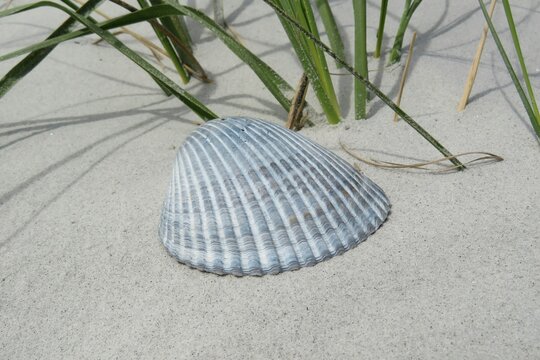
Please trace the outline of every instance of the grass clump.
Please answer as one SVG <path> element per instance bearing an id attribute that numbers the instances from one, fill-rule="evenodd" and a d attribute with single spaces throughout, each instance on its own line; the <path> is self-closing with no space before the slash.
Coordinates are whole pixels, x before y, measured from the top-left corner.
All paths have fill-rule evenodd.
<path id="1" fill-rule="evenodd" d="M 325 56 L 322 50 L 313 43 L 308 36 L 300 31 L 289 22 L 280 17 L 280 20 L 296 53 L 299 60 L 302 65 L 329 123 L 334 124 L 340 122 L 340 109 L 334 89 Z M 278 9 L 285 13 L 316 39 L 319 40 L 319 34 L 311 5 L 309 0 L 271 0 L 273 7 Z"/>
<path id="2" fill-rule="evenodd" d="M 148 3 L 141 1 L 141 9 L 137 9 L 121 0 L 111 0 L 129 11 L 129 13 L 103 22 L 97 22 L 89 17 L 92 12 L 100 4 L 101 0 L 91 0 L 79 9 L 68 0 L 62 0 L 67 6 L 44 0 L 0 12 L 0 18 L 41 7 L 51 7 L 64 11 L 71 18 L 65 23 L 46 40 L 11 53 L 0 56 L 0 61 L 24 54 L 31 53 L 27 57 L 13 68 L 0 82 L 0 98 L 14 85 L 14 79 L 18 80 L 30 71 L 60 43 L 82 36 L 96 34 L 149 74 L 163 90 L 175 96 L 205 121 L 219 117 L 197 99 L 123 43 L 109 31 L 125 26 L 142 22 L 150 22 L 159 38 L 168 41 L 170 46 L 165 47 L 176 55 L 177 69 L 186 70 L 183 79 L 189 80 L 188 75 L 194 76 L 193 66 L 188 63 L 194 59 L 186 29 L 182 27 L 183 18 L 188 17 L 208 29 L 247 65 L 250 67 L 285 110 L 291 109 L 291 99 L 289 95 L 294 93 L 294 89 L 270 67 L 241 44 L 220 25 L 200 11 L 187 6 L 180 5 L 174 0 L 153 0 Z M 340 119 L 340 110 L 325 57 L 325 52 L 354 77 L 359 89 L 365 89 L 364 102 L 368 91 L 376 95 L 408 124 L 435 147 L 460 170 L 466 167 L 423 128 L 368 80 L 365 40 L 360 44 L 356 56 L 357 61 L 364 59 L 364 65 L 357 63 L 357 71 L 319 39 L 319 34 L 309 0 L 262 0 L 276 11 L 314 91 L 317 96 L 329 123 L 337 123 Z M 365 1 L 358 0 L 355 6 L 359 11 L 357 26 L 361 35 L 358 39 L 365 38 L 366 20 Z M 73 25 L 78 22 L 83 25 L 83 29 L 73 31 Z M 166 18 L 172 20 L 167 24 Z"/>

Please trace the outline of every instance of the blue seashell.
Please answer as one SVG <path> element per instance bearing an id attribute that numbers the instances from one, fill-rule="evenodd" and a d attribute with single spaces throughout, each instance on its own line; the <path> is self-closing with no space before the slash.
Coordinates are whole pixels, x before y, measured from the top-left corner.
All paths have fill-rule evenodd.
<path id="1" fill-rule="evenodd" d="M 178 151 L 168 194 L 162 210 L 159 236 L 170 254 L 180 262 L 197 269 L 218 274 L 233 274 L 239 276 L 273 274 L 313 265 L 355 247 L 381 226 L 390 211 L 390 204 L 384 192 L 373 182 L 336 155 L 299 134 L 274 124 L 256 119 L 236 117 L 206 122 L 190 135 Z"/>

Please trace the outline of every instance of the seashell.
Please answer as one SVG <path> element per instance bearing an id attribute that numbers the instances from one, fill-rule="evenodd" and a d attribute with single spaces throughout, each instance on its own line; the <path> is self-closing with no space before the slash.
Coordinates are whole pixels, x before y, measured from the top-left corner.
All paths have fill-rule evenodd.
<path id="1" fill-rule="evenodd" d="M 368 178 L 331 152 L 300 135 L 284 128 L 261 120 L 235 117 L 206 122 L 190 135 L 178 151 L 168 194 L 162 210 L 159 235 L 166 249 L 180 262 L 200 270 L 220 274 L 233 274 L 238 276 L 277 273 L 315 264 L 351 249 L 377 230 L 386 219 L 390 209 L 389 201 L 383 191 Z"/>

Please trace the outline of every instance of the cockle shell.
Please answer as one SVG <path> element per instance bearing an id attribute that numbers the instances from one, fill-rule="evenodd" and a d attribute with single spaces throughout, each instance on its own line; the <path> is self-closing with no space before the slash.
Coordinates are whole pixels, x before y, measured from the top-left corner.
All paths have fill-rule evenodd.
<path id="1" fill-rule="evenodd" d="M 315 264 L 355 247 L 380 227 L 389 213 L 390 205 L 386 195 L 376 184 L 334 154 L 302 136 L 277 125 L 255 119 L 234 117 L 206 122 L 190 135 L 178 151 L 168 194 L 162 210 L 159 235 L 167 250 L 180 262 L 201 270 L 219 274 L 258 275 L 281 272 Z"/>

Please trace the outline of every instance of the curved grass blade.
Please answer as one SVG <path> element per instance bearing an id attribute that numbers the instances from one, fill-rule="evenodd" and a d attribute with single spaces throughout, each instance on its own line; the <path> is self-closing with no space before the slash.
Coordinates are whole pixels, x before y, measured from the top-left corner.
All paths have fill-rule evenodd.
<path id="1" fill-rule="evenodd" d="M 163 3 L 170 7 L 170 14 L 183 15 L 188 16 L 212 32 L 234 53 L 247 65 L 251 68 L 285 110 L 288 111 L 291 105 L 291 101 L 285 93 L 294 94 L 294 89 L 269 66 L 236 40 L 233 36 L 229 35 L 227 31 L 210 18 L 200 11 L 190 7 L 177 4 L 171 0 L 163 0 Z"/>
<path id="2" fill-rule="evenodd" d="M 183 45 L 181 46 L 177 43 L 170 43 L 168 39 L 166 39 L 168 44 L 168 52 L 178 60 L 181 66 L 177 66 L 177 70 L 181 76 L 184 83 L 188 83 L 190 79 L 190 75 L 185 70 L 183 64 L 188 62 L 186 58 L 193 57 L 191 48 L 190 44 L 185 42 L 185 34 L 182 34 L 177 23 L 173 19 L 173 17 L 164 17 L 159 19 L 163 27 L 169 32 L 173 34 L 180 42 Z M 158 5 L 162 0 L 150 0 L 151 5 Z M 155 34 L 161 34 L 161 36 L 165 36 L 158 30 Z M 184 53 L 190 53 L 187 55 Z"/>
<path id="3" fill-rule="evenodd" d="M 166 15 L 170 13 L 170 8 L 166 5 L 160 5 L 141 10 L 112 19 L 97 23 L 95 24 L 104 30 L 110 30 L 146 21 Z M 92 34 L 92 31 L 85 29 L 80 29 L 52 38 L 48 38 L 39 43 L 28 46 L 4 55 L 0 56 L 0 61 L 7 60 L 24 54 L 56 45 L 63 42 L 87 35 Z M 8 11 L 0 11 L 0 18 L 25 11 L 34 7 L 32 3 L 8 9 Z"/>
<path id="4" fill-rule="evenodd" d="M 49 1 L 41 1 L 28 6 L 25 10 L 46 6 L 56 8 L 66 13 L 89 29 L 122 53 L 167 88 L 181 101 L 204 120 L 210 120 L 219 117 L 186 91 L 180 87 L 136 53 L 107 31 L 102 29 L 93 22 L 63 6 Z"/>
<path id="5" fill-rule="evenodd" d="M 29 52 L 33 52 L 39 50 L 50 47 L 53 47 L 59 43 L 66 40 L 58 41 L 58 40 L 63 38 L 67 39 L 71 38 L 70 36 L 74 32 L 68 33 L 67 34 L 58 36 L 51 38 L 49 37 L 48 39 L 41 42 L 13 52 L 0 57 L 0 61 L 6 60 Z M 21 12 L 27 9 L 32 8 L 32 3 L 16 7 L 15 7 L 5 11 L 0 11 L 0 18 Z M 156 79 L 153 79 L 168 97 L 173 94 Z M 63 0 L 67 5 L 74 9 L 78 9 L 76 5 L 69 0 Z M 13 71 L 18 67 L 16 67 L 11 70 Z M 8 77 L 9 73 L 5 76 Z M 86 33 L 90 33 L 87 30 Z M 22 63 L 20 64 L 24 63 L 24 59 Z"/>
<path id="6" fill-rule="evenodd" d="M 193 54 L 191 46 L 192 41 L 183 21 L 183 17 L 177 16 L 165 17 L 161 17 L 161 23 L 156 19 L 150 19 L 149 22 L 156 31 L 157 37 L 164 37 L 167 41 L 163 44 L 170 53 L 170 57 L 178 60 L 179 66 L 175 63 L 178 72 L 184 83 L 188 82 L 191 75 L 203 82 L 210 82 L 203 68 Z M 118 5 L 131 12 L 135 12 L 139 10 L 122 0 L 108 0 Z M 149 6 L 147 0 L 138 0 L 142 8 Z M 153 6 L 163 3 L 161 0 L 150 0 Z"/>
<path id="7" fill-rule="evenodd" d="M 171 0 L 165 0 L 162 2 L 170 7 L 169 11 L 166 15 L 184 15 L 190 17 L 211 31 L 234 53 L 253 70 L 280 104 L 288 111 L 291 105 L 291 101 L 284 92 L 294 94 L 294 89 L 270 67 L 247 49 L 221 27 L 217 23 L 201 12 L 190 7 L 177 4 Z M 123 1 L 118 0 L 113 1 L 122 6 Z M 306 108 L 308 108 L 308 112 L 312 110 L 306 102 Z"/>
<path id="8" fill-rule="evenodd" d="M 528 115 L 534 130 L 537 136 L 540 137 L 540 119 L 537 120 L 534 111 L 524 90 L 521 85 L 514 69 L 513 68 L 500 39 L 497 33 L 486 8 L 482 0 L 478 0 L 479 3 L 491 33 L 494 40 L 505 65 L 523 104 Z"/>
<path id="9" fill-rule="evenodd" d="M 378 97 L 389 107 L 395 112 L 408 124 L 431 144 L 442 154 L 448 158 L 460 170 L 464 170 L 466 167 L 457 159 L 441 144 L 434 138 L 415 121 L 374 85 L 359 74 L 347 63 L 342 59 L 332 52 L 328 46 L 316 38 L 282 10 L 277 7 L 269 0 L 262 0 L 275 10 L 279 15 L 285 19 L 313 41 L 319 47 L 336 61 L 340 62 L 347 71 L 366 85 L 366 87 Z"/>
<path id="10" fill-rule="evenodd" d="M 397 62 L 401 59 L 402 50 L 402 46 L 406 30 L 411 19 L 413 14 L 422 1 L 423 0 L 414 0 L 411 4 L 411 0 L 406 0 L 403 13 L 400 22 L 390 54 L 388 65 L 391 65 Z"/>
<path id="11" fill-rule="evenodd" d="M 269 66 L 241 44 L 224 29 L 214 21 L 203 13 L 190 7 L 177 4 L 170 0 L 163 0 L 169 7 L 170 14 L 184 15 L 188 16 L 212 32 L 236 55 L 247 65 L 251 68 L 285 110 L 289 111 L 292 102 L 286 94 L 294 94 L 294 89 L 278 74 Z"/>
<path id="12" fill-rule="evenodd" d="M 384 36 L 384 31 L 385 23 L 387 12 L 388 0 L 381 0 L 381 4 L 379 22 L 377 33 L 377 38 L 376 47 L 374 52 L 374 56 L 375 58 L 379 58 L 381 54 L 382 41 Z"/>
<path id="13" fill-rule="evenodd" d="M 173 4 L 155 5 L 154 6 L 136 11 L 95 25 L 107 30 L 140 22 L 168 15 L 184 15 L 188 16 L 202 25 L 211 31 L 235 54 L 250 67 L 285 110 L 289 111 L 291 104 L 289 96 L 293 96 L 294 90 L 284 79 L 269 66 L 236 40 L 211 19 L 199 11 L 185 6 Z M 92 33 L 88 30 L 84 29 L 75 31 L 71 33 L 30 46 L 0 57 L 0 61 L 8 59 L 22 54 L 26 52 L 45 47 L 82 36 Z M 305 107 L 308 109 L 308 113 L 314 110 L 306 103 Z M 30 7 L 32 5 L 24 5 L 18 8 L 22 9 Z"/>
<path id="14" fill-rule="evenodd" d="M 333 51 L 341 58 L 345 58 L 345 54 L 344 45 L 337 25 L 329 4 L 327 0 L 316 0 L 316 5 L 318 9 L 319 13 L 327 34 L 330 45 Z M 342 68 L 341 64 L 336 63 L 337 67 Z"/>
<path id="15" fill-rule="evenodd" d="M 183 67 L 182 62 L 175 51 L 170 41 L 159 29 L 155 23 L 150 22 L 155 34 L 162 45 L 164 49 L 169 55 L 170 59 L 178 73 L 183 83 L 186 84 L 189 79 L 188 75 Z M 151 5 L 145 0 L 137 0 L 141 8 L 145 8 Z"/>
<path id="16" fill-rule="evenodd" d="M 31 53 L 8 72 L 0 81 L 0 99 L 21 79 L 42 61 L 55 47 L 50 47 Z M 53 38 L 57 36 L 62 35 L 72 30 L 76 22 L 73 18 L 69 18 L 48 37 Z M 84 17 L 88 16 L 103 0 L 89 0 L 89 1 L 78 10 L 77 9 L 77 14 Z M 3 16 L 9 15 L 11 9 L 4 11 L 7 14 Z M 69 1 L 67 5 L 71 7 L 72 3 Z"/>

